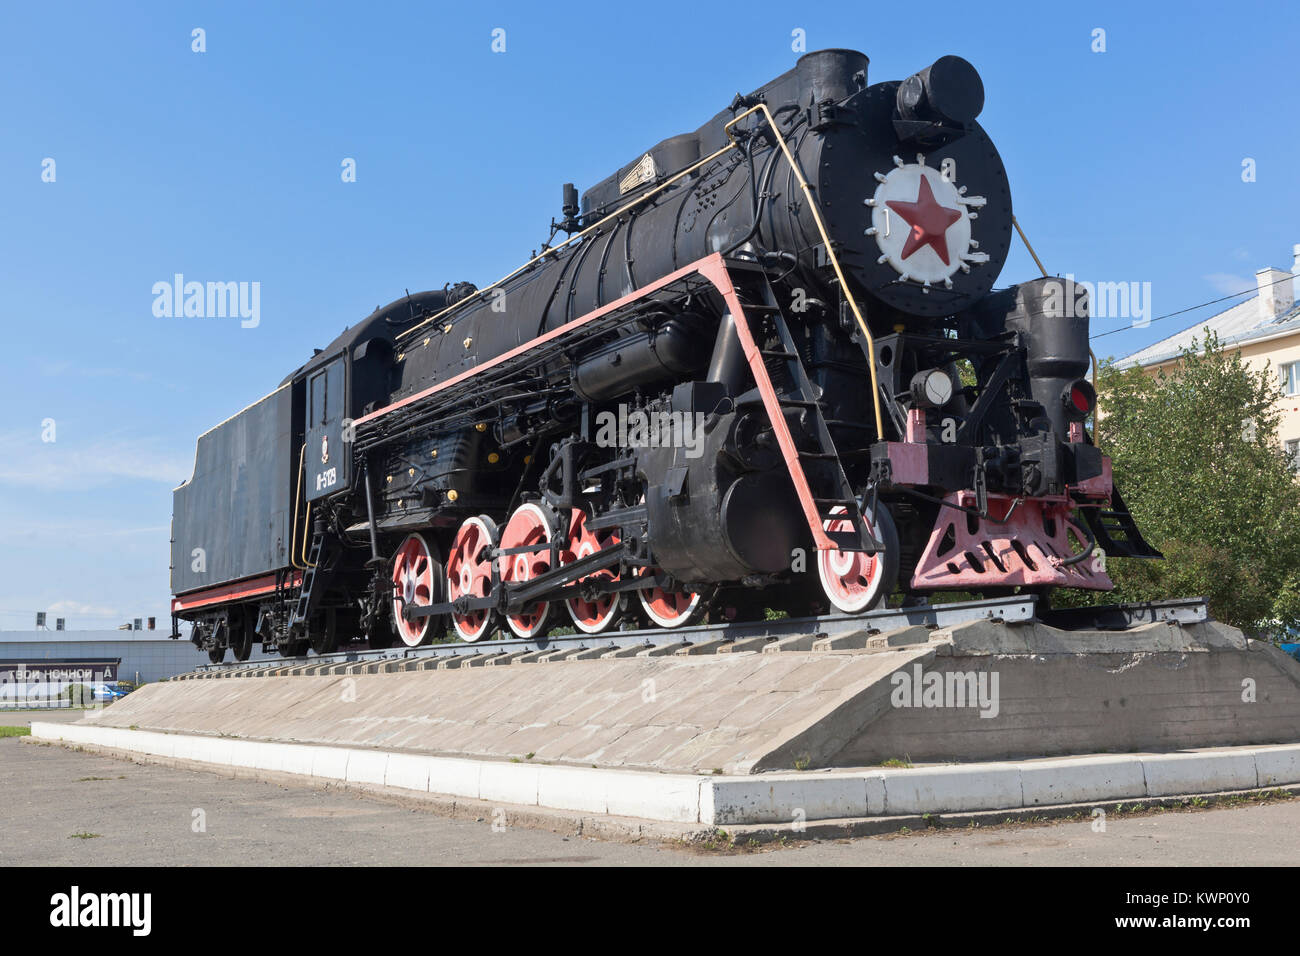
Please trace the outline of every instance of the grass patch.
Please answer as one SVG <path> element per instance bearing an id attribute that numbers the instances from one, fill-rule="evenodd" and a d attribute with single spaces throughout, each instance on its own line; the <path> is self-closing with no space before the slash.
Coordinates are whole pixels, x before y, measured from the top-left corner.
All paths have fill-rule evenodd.
<path id="1" fill-rule="evenodd" d="M 29 736 L 32 733 L 30 727 L 8 726 L 0 726 L 0 738 Z"/>
<path id="2" fill-rule="evenodd" d="M 98 838 L 102 836 L 101 834 L 84 831 L 80 831 L 70 835 L 70 838 L 82 839 L 82 840 Z"/>

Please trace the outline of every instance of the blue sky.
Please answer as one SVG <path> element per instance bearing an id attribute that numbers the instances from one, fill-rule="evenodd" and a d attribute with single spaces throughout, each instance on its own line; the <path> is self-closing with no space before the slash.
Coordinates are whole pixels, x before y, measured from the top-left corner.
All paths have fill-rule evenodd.
<path id="1" fill-rule="evenodd" d="M 191 472 L 195 436 L 263 394 L 347 325 L 402 293 L 464 279 L 484 284 L 513 268 L 544 239 L 565 180 L 586 187 L 662 138 L 687 130 L 793 64 L 792 30 L 805 30 L 808 49 L 850 46 L 871 56 L 871 80 L 900 79 L 949 52 L 965 56 L 982 72 L 988 101 L 981 119 L 1008 165 L 1017 215 L 1050 271 L 1105 281 L 1150 282 L 1155 316 L 1252 286 L 1256 268 L 1289 265 L 1300 228 L 1294 39 L 1300 17 L 1288 4 L 1076 4 L 863 3 L 627 4 L 82 3 L 4 4 L 0 15 L 0 315 L 6 335 L 0 355 L 0 628 L 28 627 L 37 609 L 67 617 L 71 628 L 109 626 L 152 613 L 166 626 L 170 489 Z M 178 273 L 195 280 L 260 282 L 260 324 L 244 329 L 237 318 L 155 318 L 152 286 Z M 1215 312 L 1220 306 L 1099 340 L 1099 354 L 1123 355 Z M 998 285 L 1033 277 L 1033 261 L 1017 246 Z M 343 159 L 356 160 L 357 182 L 341 182 Z M 506 52 L 491 52 L 492 29 L 505 29 Z M 206 31 L 206 53 L 191 51 L 193 28 Z M 1255 159 L 1257 181 L 1243 183 L 1241 162 Z M 1105 29 L 1106 52 L 1092 53 L 1093 29 Z M 55 160 L 55 182 L 42 182 L 44 159 Z M 55 442 L 42 441 L 44 420 L 54 419 Z M 1094 332 L 1128 324 L 1095 321 Z"/>

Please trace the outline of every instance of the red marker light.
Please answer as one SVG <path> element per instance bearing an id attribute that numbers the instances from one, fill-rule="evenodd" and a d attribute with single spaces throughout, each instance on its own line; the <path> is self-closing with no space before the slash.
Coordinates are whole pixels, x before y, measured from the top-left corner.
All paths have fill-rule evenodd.
<path id="1" fill-rule="evenodd" d="M 1080 379 L 1074 382 L 1062 392 L 1062 403 L 1068 418 L 1074 421 L 1082 421 L 1094 410 L 1096 402 L 1096 394 L 1091 385 L 1085 380 Z"/>

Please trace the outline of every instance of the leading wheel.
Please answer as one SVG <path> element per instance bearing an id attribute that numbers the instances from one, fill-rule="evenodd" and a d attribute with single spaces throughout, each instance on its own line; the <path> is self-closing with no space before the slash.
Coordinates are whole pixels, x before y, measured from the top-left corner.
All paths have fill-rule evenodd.
<path id="1" fill-rule="evenodd" d="M 490 595 L 492 588 L 492 564 L 491 553 L 497 547 L 498 531 L 494 521 L 488 516 L 482 515 L 464 520 L 453 541 L 446 562 L 446 591 L 448 600 L 453 602 L 460 598 L 484 598 Z M 495 611 L 489 607 L 469 610 L 462 614 L 452 613 L 452 623 L 458 636 L 468 642 L 477 641 L 490 633 L 495 624 Z"/>
<path id="2" fill-rule="evenodd" d="M 883 546 L 883 550 L 873 553 L 846 551 L 819 551 L 817 555 L 818 574 L 826 597 L 837 610 L 847 613 L 860 613 L 882 604 L 897 584 L 899 564 L 899 543 L 896 529 L 887 508 L 882 503 L 877 505 L 875 515 L 865 511 L 863 516 L 870 531 Z M 843 506 L 837 506 L 823 525 L 824 530 L 835 532 L 855 532 L 855 523 Z"/>
<path id="3" fill-rule="evenodd" d="M 501 532 L 500 545 L 499 573 L 502 583 L 520 584 L 536 577 L 551 569 L 552 562 L 550 545 L 556 533 L 557 519 L 550 509 L 530 501 L 516 509 Z M 545 631 L 550 615 L 550 602 L 542 601 L 522 609 L 506 618 L 507 626 L 518 638 L 530 639 Z"/>
<path id="4" fill-rule="evenodd" d="M 644 612 L 654 624 L 664 628 L 678 628 L 699 620 L 707 609 L 704 592 L 694 592 L 683 589 L 669 590 L 655 586 L 638 589 L 637 595 Z M 652 577 L 662 572 L 656 568 L 646 568 L 641 576 Z"/>
<path id="5" fill-rule="evenodd" d="M 425 607 L 441 602 L 443 589 L 443 568 L 435 549 L 421 534 L 411 533 L 396 551 L 392 564 L 392 579 L 394 591 L 392 614 L 393 628 L 399 640 L 409 648 L 429 643 L 441 634 L 445 624 L 445 618 L 423 617 L 407 620 L 402 613 L 403 607 Z"/>

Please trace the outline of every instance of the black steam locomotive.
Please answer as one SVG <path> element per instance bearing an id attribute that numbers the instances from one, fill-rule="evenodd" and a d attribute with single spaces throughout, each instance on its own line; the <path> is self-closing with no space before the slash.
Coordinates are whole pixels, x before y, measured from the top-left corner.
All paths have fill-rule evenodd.
<path id="1" fill-rule="evenodd" d="M 561 215 L 541 251 L 504 279 L 482 289 L 464 282 L 394 300 L 348 330 L 261 400 L 199 438 L 194 477 L 175 491 L 172 556 L 173 613 L 214 660 L 247 657 L 255 640 L 286 655 L 331 651 L 347 640 L 418 645 L 449 635 L 474 642 L 502 629 L 527 638 L 561 625 L 593 634 L 631 624 L 673 628 L 701 618 L 742 619 L 776 608 L 795 614 L 850 613 L 944 589 L 993 594 L 1057 588 L 1110 589 L 1103 556 L 1158 557 L 1136 528 L 1083 424 L 1093 411 L 1086 297 L 1065 280 L 1046 278 L 991 292 L 1013 239 L 1011 192 L 998 151 L 976 120 L 985 100 L 981 78 L 966 60 L 948 55 L 902 82 L 867 83 L 868 57 L 846 49 L 816 52 L 694 131 L 665 140 L 581 195 L 566 184 Z"/>

